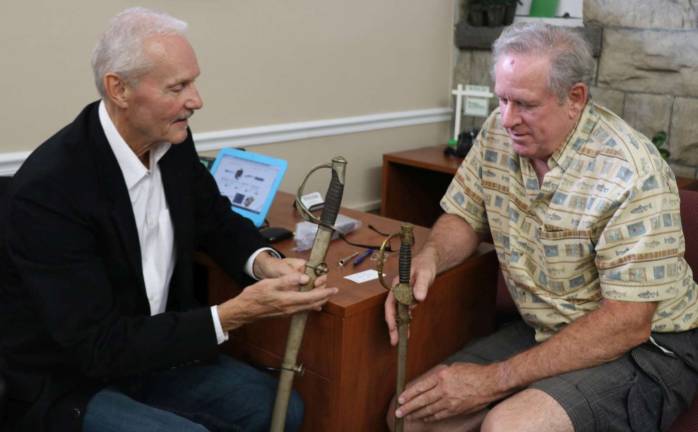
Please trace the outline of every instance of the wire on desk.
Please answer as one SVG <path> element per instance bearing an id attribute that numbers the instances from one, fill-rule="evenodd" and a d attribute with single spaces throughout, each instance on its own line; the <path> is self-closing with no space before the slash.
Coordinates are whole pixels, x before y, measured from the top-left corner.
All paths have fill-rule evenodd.
<path id="1" fill-rule="evenodd" d="M 368 224 L 368 228 L 381 235 L 387 237 L 391 235 L 379 230 L 372 225 L 373 224 Z"/>
<path id="2" fill-rule="evenodd" d="M 339 233 L 339 237 L 344 241 L 350 245 L 352 246 L 376 250 L 380 249 L 380 245 L 372 245 L 368 244 L 358 243 L 348 240 L 344 234 L 340 233 L 337 231 Z M 394 251 L 389 247 L 391 246 L 388 245 L 385 250 L 390 252 Z"/>

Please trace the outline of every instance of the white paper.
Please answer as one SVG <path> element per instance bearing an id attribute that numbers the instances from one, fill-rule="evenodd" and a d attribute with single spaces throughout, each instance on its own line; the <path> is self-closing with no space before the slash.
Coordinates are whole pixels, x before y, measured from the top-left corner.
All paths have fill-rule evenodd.
<path id="1" fill-rule="evenodd" d="M 311 249 L 317 232 L 317 225 L 311 222 L 303 221 L 296 224 L 294 235 L 295 247 L 295 251 L 303 251 Z M 334 227 L 338 232 L 333 233 L 332 239 L 335 239 L 339 237 L 338 231 L 339 232 L 345 235 L 361 227 L 361 223 L 359 220 L 351 218 L 340 213 L 337 217 Z"/>
<path id="2" fill-rule="evenodd" d="M 319 205 L 323 205 L 324 201 L 320 192 L 311 192 L 300 197 L 301 201 L 306 208 L 310 209 L 314 206 Z"/>
<path id="3" fill-rule="evenodd" d="M 345 275 L 345 279 L 348 279 L 356 283 L 362 283 L 378 279 L 378 272 L 374 269 L 370 269 L 346 276 Z"/>
<path id="4" fill-rule="evenodd" d="M 494 95 L 490 91 L 489 86 L 471 85 L 466 85 L 464 94 L 465 96 L 486 97 L 491 97 Z"/>
<path id="5" fill-rule="evenodd" d="M 464 110 L 465 115 L 484 117 L 487 117 L 489 113 L 489 100 L 484 98 L 466 97 L 465 101 Z"/>

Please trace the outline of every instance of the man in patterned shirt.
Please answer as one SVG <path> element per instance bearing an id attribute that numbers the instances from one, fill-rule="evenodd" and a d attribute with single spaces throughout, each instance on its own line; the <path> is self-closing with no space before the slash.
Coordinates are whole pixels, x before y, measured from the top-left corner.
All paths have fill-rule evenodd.
<path id="1" fill-rule="evenodd" d="M 576 32 L 541 24 L 510 26 L 493 45 L 495 91 L 500 105 L 484 123 L 479 136 L 440 203 L 446 213 L 436 223 L 427 243 L 413 261 L 414 296 L 422 302 L 436 274 L 460 263 L 475 250 L 483 235 L 491 234 L 507 285 L 523 320 L 473 343 L 409 385 L 388 414 L 389 425 L 394 415 L 407 418 L 406 430 L 465 430 L 482 426 L 482 430 L 523 431 L 665 430 L 693 398 L 697 386 L 698 332 L 698 306 L 692 272 L 683 258 L 684 242 L 679 213 L 679 198 L 674 176 L 651 142 L 614 114 L 590 101 L 588 92 L 594 65 L 587 43 Z M 397 342 L 393 297 L 386 300 L 386 315 L 392 343 Z"/>

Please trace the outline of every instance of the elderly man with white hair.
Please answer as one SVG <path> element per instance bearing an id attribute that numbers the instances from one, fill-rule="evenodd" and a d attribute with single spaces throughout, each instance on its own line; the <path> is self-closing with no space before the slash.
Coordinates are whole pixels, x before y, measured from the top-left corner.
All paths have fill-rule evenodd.
<path id="1" fill-rule="evenodd" d="M 196 56 L 185 35 L 187 24 L 166 14 L 135 7 L 114 16 L 94 50 L 92 65 L 101 100 L 88 105 L 75 120 L 38 147 L 21 167 L 10 186 L 2 241 L 3 285 L 0 289 L 0 327 L 1 353 L 6 365 L 12 428 L 30 431 L 258 431 L 268 429 L 276 387 L 276 378 L 217 352 L 231 330 L 261 318 L 319 309 L 337 289 L 324 287 L 326 278 L 319 278 L 315 289 L 301 294 L 297 287 L 307 281 L 302 260 L 282 258 L 264 242 L 251 222 L 231 211 L 229 201 L 221 196 L 212 177 L 199 162 L 187 121 L 203 104 L 195 83 L 200 71 Z M 237 296 L 212 308 L 206 304 L 206 287 L 195 285 L 193 252 L 204 251 L 236 280 L 249 285 Z M 302 419 L 303 404 L 295 393 L 290 404 L 286 430 L 298 430 Z"/>

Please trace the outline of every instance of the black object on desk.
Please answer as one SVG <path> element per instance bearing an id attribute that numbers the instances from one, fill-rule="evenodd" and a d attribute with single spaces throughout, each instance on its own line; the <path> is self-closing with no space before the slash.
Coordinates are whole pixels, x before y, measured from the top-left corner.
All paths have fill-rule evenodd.
<path id="1" fill-rule="evenodd" d="M 293 237 L 293 232 L 281 227 L 265 227 L 258 230 L 264 239 L 270 243 L 281 241 Z"/>
<path id="2" fill-rule="evenodd" d="M 458 139 L 456 148 L 448 146 L 443 150 L 445 154 L 462 158 L 466 156 L 473 144 L 474 139 L 476 138 L 480 130 L 476 128 L 473 128 L 462 132 L 458 135 Z"/>

